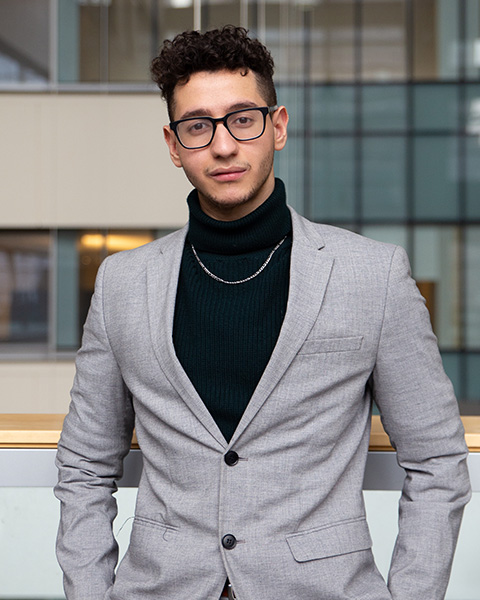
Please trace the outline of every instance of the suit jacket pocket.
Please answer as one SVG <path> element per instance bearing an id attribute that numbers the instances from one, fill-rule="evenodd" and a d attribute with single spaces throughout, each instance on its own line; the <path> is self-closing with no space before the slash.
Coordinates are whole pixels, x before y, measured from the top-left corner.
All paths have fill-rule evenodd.
<path id="1" fill-rule="evenodd" d="M 315 354 L 331 352 L 337 352 L 356 351 L 360 350 L 364 336 L 350 336 L 352 337 L 326 338 L 307 339 L 299 350 L 299 354 Z"/>
<path id="2" fill-rule="evenodd" d="M 372 543 L 365 517 L 352 519 L 287 535 L 286 540 L 294 557 L 297 562 L 303 562 L 337 556 L 371 548 Z"/>
<path id="3" fill-rule="evenodd" d="M 139 526 L 147 528 L 147 529 L 156 530 L 163 534 L 162 536 L 165 541 L 167 541 L 173 537 L 178 532 L 178 528 L 174 526 L 165 523 L 148 517 L 135 515 L 134 520 L 134 526 L 138 530 Z"/>

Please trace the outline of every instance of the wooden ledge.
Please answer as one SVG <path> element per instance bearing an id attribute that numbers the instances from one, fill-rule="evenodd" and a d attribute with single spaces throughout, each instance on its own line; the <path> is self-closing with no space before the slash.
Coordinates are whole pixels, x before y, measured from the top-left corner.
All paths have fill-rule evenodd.
<path id="1" fill-rule="evenodd" d="M 470 452 L 480 452 L 480 416 L 463 416 L 461 417 L 465 430 L 465 437 L 468 448 Z M 372 418 L 372 424 L 369 449 L 372 451 L 393 451 L 387 435 L 384 430 L 378 415 L 374 415 Z"/>
<path id="2" fill-rule="evenodd" d="M 60 435 L 65 414 L 0 414 L 0 448 L 56 448 Z"/>
<path id="3" fill-rule="evenodd" d="M 0 448 L 55 448 L 59 439 L 65 414 L 0 414 Z M 462 420 L 466 431 L 466 442 L 471 452 L 480 452 L 480 416 L 463 416 Z M 373 416 L 370 446 L 370 451 L 393 451 L 388 438 L 382 427 L 379 416 Z M 131 447 L 139 447 L 134 436 Z"/>

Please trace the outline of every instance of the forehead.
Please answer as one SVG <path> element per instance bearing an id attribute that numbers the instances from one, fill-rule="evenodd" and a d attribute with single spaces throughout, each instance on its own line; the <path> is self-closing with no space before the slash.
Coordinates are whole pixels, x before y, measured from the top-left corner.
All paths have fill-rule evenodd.
<path id="1" fill-rule="evenodd" d="M 256 75 L 251 71 L 238 70 L 234 71 L 223 70 L 214 72 L 208 71 L 201 71 L 193 74 L 187 83 L 175 86 L 173 110 L 175 119 L 180 119 L 194 114 L 212 116 L 222 116 L 227 112 L 243 106 L 265 106 L 265 100 L 260 93 Z"/>

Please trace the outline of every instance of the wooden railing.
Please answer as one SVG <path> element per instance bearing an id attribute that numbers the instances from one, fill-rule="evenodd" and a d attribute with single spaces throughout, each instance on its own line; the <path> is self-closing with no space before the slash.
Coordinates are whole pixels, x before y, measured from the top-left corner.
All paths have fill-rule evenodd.
<path id="1" fill-rule="evenodd" d="M 0 448 L 55 448 L 60 436 L 64 415 L 60 414 L 0 414 Z M 471 452 L 480 452 L 480 416 L 464 416 L 462 420 L 465 428 L 467 444 Z M 379 416 L 373 416 L 370 446 L 370 451 L 387 451 L 392 450 L 388 437 L 384 431 Z M 135 437 L 132 441 L 132 447 L 138 447 Z"/>

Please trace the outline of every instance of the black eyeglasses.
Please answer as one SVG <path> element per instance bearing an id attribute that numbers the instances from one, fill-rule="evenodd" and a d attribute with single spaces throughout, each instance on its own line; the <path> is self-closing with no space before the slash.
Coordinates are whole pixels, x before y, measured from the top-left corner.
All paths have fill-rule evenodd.
<path id="1" fill-rule="evenodd" d="M 258 107 L 242 109 L 231 112 L 220 118 L 204 117 L 194 117 L 178 120 L 170 123 L 169 126 L 174 132 L 180 144 L 187 149 L 198 149 L 206 147 L 212 142 L 216 129 L 218 123 L 222 123 L 233 138 L 238 141 L 248 141 L 256 139 L 262 136 L 265 130 L 267 115 L 272 113 L 279 107 L 275 106 L 269 107 Z"/>

